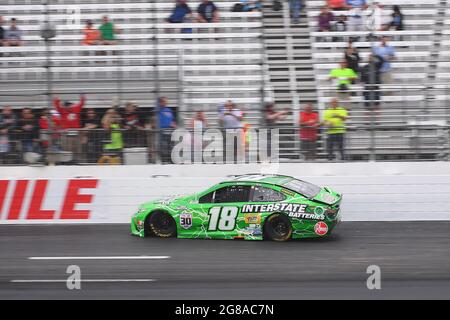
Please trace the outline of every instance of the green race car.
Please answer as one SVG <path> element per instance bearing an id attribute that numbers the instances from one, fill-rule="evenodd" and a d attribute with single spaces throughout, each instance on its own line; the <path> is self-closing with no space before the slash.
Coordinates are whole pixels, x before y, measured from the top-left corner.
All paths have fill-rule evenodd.
<path id="1" fill-rule="evenodd" d="M 167 198 L 143 204 L 131 220 L 131 234 L 142 237 L 146 236 L 215 239 L 233 239 L 286 241 L 292 239 L 323 237 L 328 236 L 341 219 L 340 210 L 342 195 L 326 187 L 322 188 L 312 184 L 289 176 L 249 174 L 236 177 L 232 180 L 220 183 L 203 192 L 193 195 Z"/>

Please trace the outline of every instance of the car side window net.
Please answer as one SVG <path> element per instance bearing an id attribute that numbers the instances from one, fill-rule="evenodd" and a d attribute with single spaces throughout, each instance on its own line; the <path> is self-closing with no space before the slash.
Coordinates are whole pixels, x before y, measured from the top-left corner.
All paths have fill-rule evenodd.
<path id="1" fill-rule="evenodd" d="M 200 204 L 211 203 L 213 202 L 213 198 L 214 192 L 211 192 L 199 198 L 199 202 Z"/>
<path id="2" fill-rule="evenodd" d="M 275 190 L 269 188 L 257 186 L 254 186 L 253 191 L 252 202 L 277 202 L 285 200 L 285 196 L 281 193 Z"/>

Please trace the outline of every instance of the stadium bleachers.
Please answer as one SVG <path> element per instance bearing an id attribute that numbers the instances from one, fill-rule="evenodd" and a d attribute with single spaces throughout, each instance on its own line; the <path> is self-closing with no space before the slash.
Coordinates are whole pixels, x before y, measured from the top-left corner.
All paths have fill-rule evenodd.
<path id="1" fill-rule="evenodd" d="M 0 47 L 0 94 L 2 105 L 10 105 L 16 108 L 30 107 L 41 108 L 47 105 L 47 47 L 40 35 L 41 25 L 48 17 L 56 27 L 57 33 L 50 46 L 51 68 L 51 90 L 65 99 L 76 100 L 80 93 L 88 94 L 90 107 L 108 108 L 113 100 L 134 101 L 144 108 L 154 107 L 157 95 L 169 96 L 171 105 L 178 107 L 183 120 L 189 120 L 197 109 L 205 112 L 210 126 L 217 125 L 217 107 L 231 98 L 246 114 L 246 121 L 255 126 L 260 126 L 262 117 L 261 108 L 265 101 L 274 100 L 280 109 L 289 108 L 293 112 L 280 124 L 287 128 L 297 127 L 300 107 L 307 102 L 317 103 L 319 110 L 324 110 L 336 92 L 336 85 L 327 80 L 329 73 L 342 59 L 349 39 L 355 39 L 365 65 L 376 36 L 385 35 L 390 37 L 390 44 L 395 47 L 397 59 L 392 65 L 394 83 L 381 85 L 381 110 L 375 119 L 368 117 L 362 94 L 363 87 L 359 82 L 352 86 L 354 93 L 344 103 L 351 111 L 348 149 L 350 154 L 365 156 L 370 152 L 367 143 L 371 140 L 377 142 L 370 147 L 387 156 L 394 150 L 401 154 L 422 152 L 412 148 L 419 141 L 428 141 L 423 152 L 443 153 L 438 145 L 444 134 L 434 127 L 448 124 L 450 113 L 447 109 L 450 97 L 450 11 L 447 0 L 380 0 L 389 15 L 392 5 L 400 5 L 405 18 L 405 31 L 317 32 L 317 17 L 325 0 L 308 0 L 299 24 L 291 24 L 288 4 L 279 12 L 272 11 L 272 1 L 264 1 L 263 12 L 239 13 L 231 12 L 231 8 L 237 1 L 215 0 L 221 11 L 221 23 L 201 24 L 191 22 L 183 24 L 170 24 L 165 21 L 173 7 L 173 1 L 124 0 L 119 3 L 111 0 L 68 0 L 50 1 L 47 8 L 40 1 L 22 0 L 4 0 L 0 5 L 0 14 L 6 22 L 12 17 L 17 18 L 19 27 L 24 33 L 25 46 L 19 47 Z M 81 46 L 82 30 L 87 19 L 93 20 L 96 28 L 105 14 L 121 29 L 116 46 Z M 299 143 L 298 129 L 284 129 L 280 136 L 283 141 L 282 157 L 298 158 Z M 402 131 L 402 126 L 410 126 L 412 122 L 433 127 L 423 132 L 419 130 Z M 366 130 L 374 119 L 377 127 L 374 133 Z M 188 2 L 194 12 L 200 0 Z M 348 14 L 345 10 L 335 15 Z"/>
<path id="2" fill-rule="evenodd" d="M 445 20 L 443 29 L 439 28 L 442 9 L 446 7 L 446 1 L 433 0 L 417 1 L 408 0 L 394 1 L 388 0 L 380 1 L 384 6 L 386 16 L 391 14 L 392 5 L 399 5 L 404 15 L 405 31 L 375 31 L 317 32 L 317 16 L 326 1 L 312 0 L 308 2 L 308 13 L 316 83 L 317 87 L 319 107 L 322 111 L 336 94 L 336 85 L 328 80 L 328 75 L 344 58 L 344 51 L 350 38 L 358 40 L 353 44 L 358 48 L 363 61 L 362 65 L 366 64 L 372 46 L 378 45 L 376 37 L 382 35 L 390 36 L 389 42 L 396 50 L 396 60 L 392 63 L 393 83 L 381 85 L 381 111 L 374 119 L 367 115 L 367 110 L 364 106 L 363 85 L 357 83 L 351 86 L 353 93 L 344 103 L 350 110 L 350 123 L 356 128 L 363 128 L 374 121 L 379 129 L 374 132 L 376 144 L 371 146 L 379 153 L 428 153 L 434 147 L 432 142 L 429 147 L 422 150 L 413 150 L 410 142 L 422 139 L 421 134 L 434 142 L 435 154 L 442 152 L 437 146 L 442 136 L 441 132 L 429 130 L 425 133 L 413 130 L 409 133 L 398 129 L 411 124 L 412 119 L 416 125 L 424 124 L 447 125 L 448 117 L 448 93 L 450 88 L 445 85 L 449 77 L 450 65 L 447 61 L 450 54 L 445 48 L 450 48 L 450 41 L 446 42 L 450 21 Z M 354 155 L 369 153 L 367 139 L 370 139 L 371 133 L 363 130 L 355 130 L 347 135 L 348 147 Z M 347 14 L 347 11 L 336 11 L 335 15 Z M 449 16 L 450 10 L 447 11 L 445 16 Z"/>
<path id="3" fill-rule="evenodd" d="M 0 14 L 7 20 L 13 17 L 17 18 L 19 27 L 24 33 L 25 46 L 21 47 L 3 47 L 0 74 L 0 95 L 5 93 L 5 102 L 15 107 L 42 107 L 46 104 L 44 96 L 32 96 L 46 90 L 46 46 L 40 35 L 41 24 L 47 17 L 41 13 L 48 9 L 50 21 L 56 26 L 57 35 L 51 42 L 52 80 L 53 92 L 64 94 L 67 99 L 75 99 L 78 93 L 89 93 L 89 107 L 110 107 L 113 96 L 118 96 L 122 102 L 132 100 L 144 107 L 153 106 L 156 98 L 155 92 L 158 87 L 159 94 L 168 96 L 172 104 L 180 109 L 186 120 L 195 109 L 205 111 L 211 123 L 216 124 L 217 106 L 232 98 L 247 115 L 248 121 L 258 124 L 260 106 L 264 95 L 271 96 L 264 73 L 263 62 L 261 13 L 235 13 L 230 10 L 235 1 L 215 1 L 221 11 L 221 23 L 203 24 L 194 23 L 172 24 L 164 22 L 175 4 L 171 1 L 145 1 L 137 0 L 115 3 L 105 0 L 90 1 L 64 0 L 52 3 L 48 6 L 14 2 L 0 5 Z M 103 15 L 107 15 L 121 31 L 118 37 L 118 44 L 113 46 L 80 46 L 85 21 L 92 19 L 97 27 Z M 191 10 L 195 11 L 200 1 L 190 1 Z M 184 34 L 180 29 L 192 29 Z"/>

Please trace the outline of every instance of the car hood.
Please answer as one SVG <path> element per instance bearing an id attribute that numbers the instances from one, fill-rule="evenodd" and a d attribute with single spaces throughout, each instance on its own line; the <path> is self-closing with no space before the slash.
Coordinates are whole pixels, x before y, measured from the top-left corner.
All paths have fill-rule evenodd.
<path id="1" fill-rule="evenodd" d="M 172 195 L 174 196 L 169 196 L 161 198 L 151 201 L 145 203 L 141 206 L 148 207 L 149 207 L 157 205 L 168 206 L 172 204 L 177 201 L 181 201 L 190 196 L 182 195 Z"/>

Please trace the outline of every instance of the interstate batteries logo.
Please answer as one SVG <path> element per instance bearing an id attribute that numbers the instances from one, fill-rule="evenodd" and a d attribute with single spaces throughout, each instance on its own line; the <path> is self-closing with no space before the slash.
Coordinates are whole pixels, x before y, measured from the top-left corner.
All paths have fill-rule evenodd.
<path id="1" fill-rule="evenodd" d="M 277 204 L 257 205 L 244 205 L 242 209 L 242 213 L 262 213 L 279 212 L 283 212 L 287 213 L 290 217 L 295 218 L 317 220 L 324 220 L 325 216 L 322 211 L 314 213 L 307 213 L 306 211 L 308 207 L 307 205 L 295 204 L 289 204 L 283 203 L 285 204 L 275 203 Z"/>

